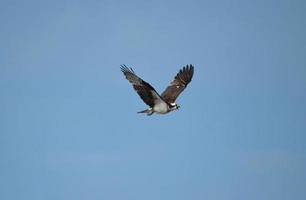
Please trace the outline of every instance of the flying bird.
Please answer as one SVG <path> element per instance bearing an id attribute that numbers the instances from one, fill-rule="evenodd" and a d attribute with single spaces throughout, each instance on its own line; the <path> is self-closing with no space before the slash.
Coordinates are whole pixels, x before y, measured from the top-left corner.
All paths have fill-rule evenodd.
<path id="1" fill-rule="evenodd" d="M 151 115 L 154 113 L 165 114 L 178 109 L 180 107 L 175 101 L 180 94 L 187 86 L 191 81 L 193 76 L 194 70 L 193 65 L 187 65 L 182 68 L 176 75 L 174 79 L 161 95 L 149 84 L 136 75 L 132 68 L 128 68 L 126 65 L 121 65 L 121 70 L 125 76 L 128 81 L 133 85 L 133 87 L 140 97 L 149 107 L 148 109 L 138 112 L 139 113 L 146 113 L 147 115 Z"/>

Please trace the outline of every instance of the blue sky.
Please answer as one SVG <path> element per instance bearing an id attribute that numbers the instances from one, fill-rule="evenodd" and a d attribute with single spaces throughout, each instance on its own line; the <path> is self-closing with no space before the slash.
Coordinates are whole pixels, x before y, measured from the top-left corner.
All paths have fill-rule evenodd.
<path id="1" fill-rule="evenodd" d="M 293 0 L 225 1 L 102 1 L 0 1 L 0 43 L 0 199 L 6 200 L 117 199 L 135 200 L 176 199 L 256 200 L 261 199 L 274 200 L 305 199 L 306 195 L 306 61 L 305 57 L 306 45 L 305 1 Z M 177 101 L 181 106 L 180 110 L 164 116 L 156 115 L 149 117 L 135 113 L 146 108 L 120 71 L 120 64 L 131 66 L 138 75 L 162 92 L 181 67 L 192 63 L 195 67 L 194 79 Z"/>

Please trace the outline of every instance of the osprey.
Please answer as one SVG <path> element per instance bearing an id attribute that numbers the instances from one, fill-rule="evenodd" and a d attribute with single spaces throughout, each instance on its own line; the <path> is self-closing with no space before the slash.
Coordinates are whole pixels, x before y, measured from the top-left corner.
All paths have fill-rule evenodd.
<path id="1" fill-rule="evenodd" d="M 160 96 L 156 91 L 151 85 L 140 78 L 136 75 L 132 68 L 129 68 L 125 65 L 121 65 L 121 70 L 125 76 L 127 80 L 131 83 L 136 91 L 140 97 L 149 107 L 148 109 L 138 112 L 139 113 L 146 113 L 147 115 L 151 115 L 155 112 L 159 114 L 165 114 L 171 111 L 179 109 L 179 105 L 176 104 L 175 101 L 181 92 L 185 89 L 192 79 L 194 71 L 194 67 L 192 65 L 188 65 L 182 68 L 177 74 L 174 79 L 171 83 Z"/>

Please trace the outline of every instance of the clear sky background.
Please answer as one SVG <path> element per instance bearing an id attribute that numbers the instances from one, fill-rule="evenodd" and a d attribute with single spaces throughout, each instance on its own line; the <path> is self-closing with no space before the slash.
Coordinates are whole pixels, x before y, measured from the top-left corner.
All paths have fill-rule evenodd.
<path id="1" fill-rule="evenodd" d="M 122 200 L 196 200 L 200 199 L 221 200 L 302 200 L 306 199 L 306 1 L 302 0 L 164 1 L 118 1 L 114 0 L 78 1 L 33 1 L 1 0 L 0 8 L 0 200 L 99 200 L 103 199 Z M 135 113 L 146 108 L 120 71 L 120 64 L 131 66 L 138 75 L 153 85 L 157 91 L 162 92 L 180 68 L 187 64 L 192 64 L 196 67 L 193 80 L 177 101 L 181 109 L 166 115 L 154 115 L 149 117 Z"/>

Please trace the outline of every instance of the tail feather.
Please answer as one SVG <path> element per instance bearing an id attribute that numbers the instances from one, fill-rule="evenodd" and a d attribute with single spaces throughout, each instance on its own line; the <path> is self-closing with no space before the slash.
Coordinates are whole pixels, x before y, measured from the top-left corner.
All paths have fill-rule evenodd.
<path id="1" fill-rule="evenodd" d="M 142 111 L 136 112 L 139 113 L 146 113 L 148 116 L 153 114 L 155 112 L 151 109 L 153 108 L 150 108 Z"/>

